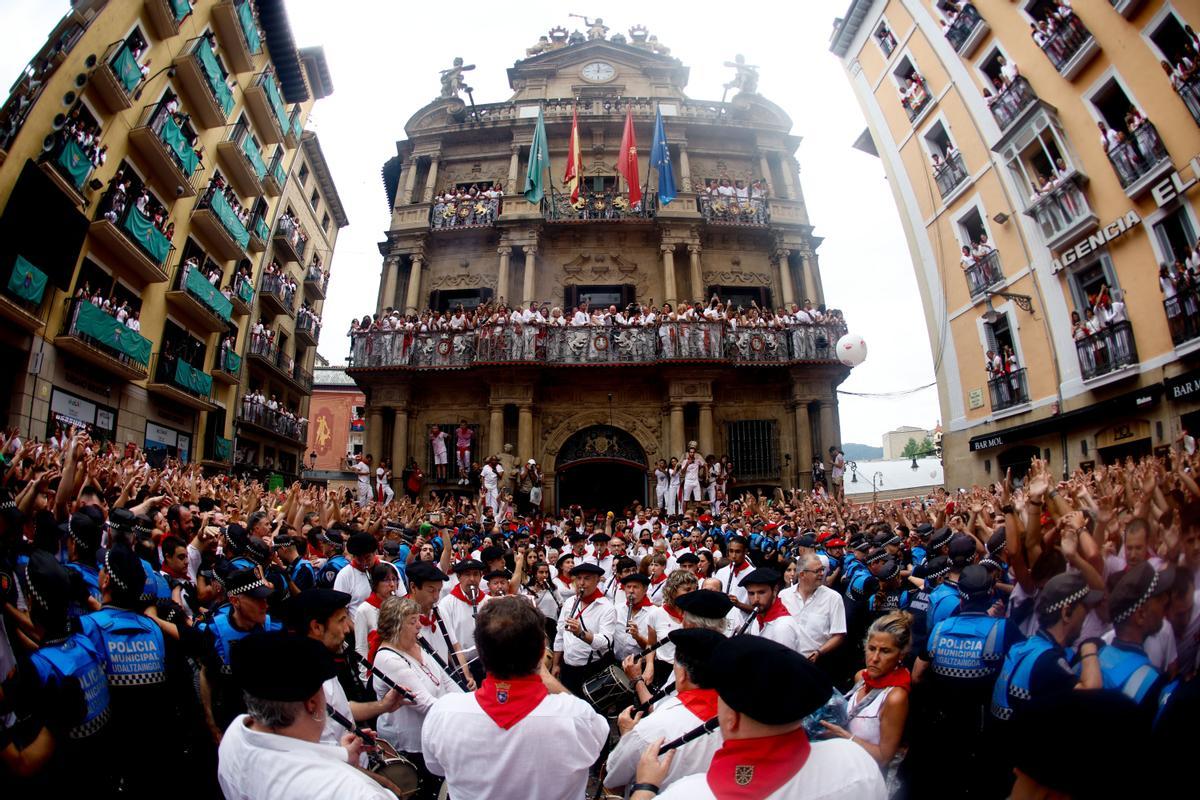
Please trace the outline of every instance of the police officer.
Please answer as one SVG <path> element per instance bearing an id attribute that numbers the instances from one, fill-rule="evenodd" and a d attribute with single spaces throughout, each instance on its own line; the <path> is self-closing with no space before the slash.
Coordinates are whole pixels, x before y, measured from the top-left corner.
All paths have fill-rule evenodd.
<path id="1" fill-rule="evenodd" d="M 1153 665 L 1143 648 L 1147 637 L 1157 632 L 1162 625 L 1170 591 L 1174 580 L 1174 566 L 1157 573 L 1148 561 L 1129 569 L 1119 580 L 1109 597 L 1109 609 L 1114 631 L 1113 641 L 1099 651 L 1099 662 L 1104 688 L 1120 691 L 1140 706 L 1148 719 L 1152 718 L 1166 679 Z"/>
<path id="2" fill-rule="evenodd" d="M 951 565 L 949 574 L 937 588 L 930 594 L 930 605 L 927 615 L 926 627 L 930 632 L 940 622 L 950 616 L 961 604 L 961 595 L 957 588 L 957 582 L 963 569 L 974 561 L 976 551 L 974 538 L 967 534 L 959 533 L 953 535 L 946 547 Z"/>
<path id="3" fill-rule="evenodd" d="M 302 540 L 290 535 L 284 535 L 274 538 L 273 547 L 276 555 L 288 580 L 289 593 L 294 595 L 316 586 L 317 580 L 316 571 L 309 560 L 303 557 L 299 551 Z"/>
<path id="4" fill-rule="evenodd" d="M 989 616 L 992 585 L 987 569 L 976 564 L 964 567 L 956 586 L 963 604 L 956 611 L 933 627 L 924 652 L 919 656 L 914 671 L 914 703 L 919 710 L 911 718 L 920 722 L 912 735 L 913 743 L 905 763 L 915 797 L 923 790 L 938 794 L 930 780 L 936 780 L 937 765 L 954 764 L 956 768 L 977 778 L 958 787 L 964 796 L 1002 796 L 1006 788 L 996 772 L 998 768 L 990 747 L 990 725 L 985 730 L 993 685 L 1009 647 L 1021 634 L 1006 619 Z"/>
<path id="5" fill-rule="evenodd" d="M 95 602 L 88 602 L 85 598 L 75 599 L 75 593 L 71 593 L 70 611 L 72 618 L 99 608 L 101 598 L 97 557 L 101 542 L 101 529 L 92 516 L 81 512 L 77 512 L 70 515 L 67 521 L 59 526 L 60 532 L 65 540 L 68 560 L 66 568 L 76 574 L 86 587 L 87 595 Z"/>
<path id="6" fill-rule="evenodd" d="M 345 539 L 341 531 L 332 529 L 324 532 L 323 539 L 326 546 L 327 558 L 317 575 L 317 586 L 321 588 L 332 589 L 338 573 L 351 562 L 344 552 Z"/>
<path id="7" fill-rule="evenodd" d="M 911 592 L 903 586 L 905 582 L 901 575 L 901 564 L 894 558 L 890 557 L 885 559 L 876 576 L 879 583 L 879 590 L 868 598 L 868 608 L 872 617 L 878 617 L 893 611 L 909 609 L 911 599 Z"/>
<path id="8" fill-rule="evenodd" d="M 1097 641 L 1091 640 L 1082 643 L 1078 649 L 1079 677 L 1073 671 L 1065 648 L 1072 646 L 1079 635 L 1089 610 L 1103 600 L 1103 592 L 1090 587 L 1079 574 L 1063 573 L 1052 578 L 1038 595 L 1036 602 L 1039 630 L 1031 637 L 1016 644 L 1009 650 L 993 691 L 991 713 L 996 720 L 1008 721 L 1014 718 L 1032 701 L 1050 694 L 1075 689 L 1099 689 L 1101 684 Z"/>
<path id="9" fill-rule="evenodd" d="M 912 643 L 911 654 L 906 658 L 910 665 L 919 653 L 924 651 L 928 635 L 927 614 L 930 603 L 930 595 L 950 571 L 950 560 L 944 556 L 936 556 L 915 567 L 911 577 L 920 581 L 919 587 L 911 596 L 908 610 L 913 615 L 912 630 Z"/>
<path id="10" fill-rule="evenodd" d="M 915 568 L 925 563 L 929 557 L 929 543 L 933 530 L 932 525 L 926 522 L 918 525 L 910 535 L 911 549 L 910 547 L 911 566 Z"/>

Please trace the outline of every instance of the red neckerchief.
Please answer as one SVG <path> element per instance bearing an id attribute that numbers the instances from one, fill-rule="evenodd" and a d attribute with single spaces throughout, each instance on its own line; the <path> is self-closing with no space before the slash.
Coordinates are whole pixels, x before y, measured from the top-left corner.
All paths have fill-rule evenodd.
<path id="1" fill-rule="evenodd" d="M 421 614 L 419 616 L 420 623 L 422 627 L 427 627 L 430 629 L 431 633 L 436 632 L 436 618 L 432 613 L 428 616 Z"/>
<path id="2" fill-rule="evenodd" d="M 667 613 L 671 617 L 682 624 L 683 618 L 683 614 L 682 612 L 667 605 L 664 605 L 663 608 Z"/>
<path id="3" fill-rule="evenodd" d="M 502 729 L 508 730 L 523 719 L 538 706 L 549 693 L 538 675 L 501 680 L 488 673 L 474 695 L 482 710 Z"/>
<path id="4" fill-rule="evenodd" d="M 367 659 L 368 663 L 373 664 L 379 648 L 382 643 L 381 637 L 377 630 L 368 631 L 368 650 Z"/>
<path id="5" fill-rule="evenodd" d="M 559 572 L 555 579 L 566 589 L 571 589 L 572 587 L 571 579 L 568 577 L 564 577 L 565 573 Z"/>
<path id="6" fill-rule="evenodd" d="M 740 565 L 734 565 L 731 567 L 732 575 L 736 576 L 742 571 L 746 568 L 750 566 L 750 562 L 747 560 L 743 560 Z"/>
<path id="7" fill-rule="evenodd" d="M 714 755 L 706 776 L 708 786 L 718 800 L 755 800 L 770 796 L 801 771 L 810 755 L 811 746 L 803 727 L 783 735 L 743 739 L 725 740 L 722 746 Z"/>
<path id="8" fill-rule="evenodd" d="M 665 581 L 668 577 L 665 570 L 657 575 L 651 579 L 651 583 L 655 585 L 659 584 Z"/>
<path id="9" fill-rule="evenodd" d="M 631 615 L 640 609 L 653 606 L 653 604 L 645 594 L 640 601 L 633 604 L 630 611 L 630 615 Z"/>
<path id="10" fill-rule="evenodd" d="M 694 689 L 678 692 L 677 696 L 681 703 L 701 721 L 706 721 L 717 715 L 717 694 L 715 690 L 707 689 Z"/>
<path id="11" fill-rule="evenodd" d="M 476 604 L 466 597 L 462 590 L 461 584 L 456 584 L 451 591 L 451 595 L 455 597 L 463 602 L 473 606 Z"/>
<path id="12" fill-rule="evenodd" d="M 758 617 L 760 628 L 772 621 L 781 617 L 790 616 L 790 613 L 779 598 L 777 597 L 771 607 L 765 612 L 759 612 Z"/>
<path id="13" fill-rule="evenodd" d="M 378 609 L 381 607 L 383 600 L 378 597 L 373 591 L 366 599 L 366 602 L 370 605 Z"/>
<path id="14" fill-rule="evenodd" d="M 590 594 L 581 598 L 580 613 L 596 600 L 604 596 L 603 592 L 598 587 Z"/>
<path id="15" fill-rule="evenodd" d="M 907 690 L 911 690 L 911 672 L 907 667 L 900 666 L 878 679 L 873 679 L 865 669 L 863 673 L 863 682 L 869 690 L 893 687 L 899 687 Z"/>

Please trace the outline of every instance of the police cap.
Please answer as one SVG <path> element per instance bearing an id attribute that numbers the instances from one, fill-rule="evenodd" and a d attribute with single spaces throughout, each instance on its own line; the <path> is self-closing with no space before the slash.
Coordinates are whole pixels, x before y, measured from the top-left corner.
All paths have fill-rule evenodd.
<path id="1" fill-rule="evenodd" d="M 937 550 L 949 544 L 953 536 L 953 532 L 948 528 L 943 527 L 933 532 L 929 542 L 930 549 Z"/>
<path id="2" fill-rule="evenodd" d="M 942 577 L 949 573 L 952 565 L 949 558 L 945 556 L 937 556 L 927 560 L 923 565 L 914 570 L 914 576 L 927 580 L 930 580 Z M 917 569 L 922 570 L 922 574 L 917 574 Z"/>
<path id="3" fill-rule="evenodd" d="M 832 694 L 833 686 L 825 676 L 802 655 L 788 647 L 758 636 L 737 636 L 717 643 L 704 673 L 722 700 L 732 709 L 764 725 L 784 725 L 797 722 L 825 704 Z M 788 692 L 778 692 L 770 688 L 788 686 Z"/>
<path id="4" fill-rule="evenodd" d="M 894 559 L 889 557 L 885 562 L 879 573 L 878 577 L 880 581 L 885 581 L 892 580 L 900 575 L 901 569 L 899 562 Z"/>
<path id="5" fill-rule="evenodd" d="M 1096 606 L 1103 598 L 1103 592 L 1089 587 L 1086 581 L 1081 575 L 1072 573 L 1062 573 L 1050 579 L 1038 594 L 1035 609 L 1039 616 L 1053 613 L 1061 609 L 1082 603 L 1089 608 Z"/>
<path id="6" fill-rule="evenodd" d="M 66 522 L 59 526 L 60 532 L 65 534 L 71 539 L 75 541 L 76 545 L 90 552 L 96 551 L 100 547 L 102 533 L 101 528 L 90 514 L 76 512 L 71 515 Z"/>
<path id="7" fill-rule="evenodd" d="M 1113 624 L 1118 624 L 1127 620 L 1140 608 L 1153 597 L 1167 593 L 1171 588 L 1174 581 L 1174 569 L 1170 567 L 1161 572 L 1156 572 L 1150 562 L 1143 562 L 1129 570 L 1120 578 L 1109 597 L 1109 610 Z"/>
<path id="8" fill-rule="evenodd" d="M 66 568 L 59 564 L 53 555 L 41 550 L 33 550 L 29 556 L 29 560 L 25 566 L 25 587 L 34 603 L 43 609 L 64 612 L 71 595 L 71 578 Z"/>
<path id="9" fill-rule="evenodd" d="M 949 543 L 949 555 L 952 561 L 968 560 L 976 554 L 976 540 L 968 534 L 962 533 L 955 533 L 952 537 Z"/>
<path id="10" fill-rule="evenodd" d="M 798 546 L 810 549 L 815 549 L 818 545 L 818 541 L 816 535 L 810 532 L 802 535 L 797 541 Z"/>
<path id="11" fill-rule="evenodd" d="M 957 585 L 959 594 L 965 599 L 976 599 L 987 595 L 992 587 L 992 579 L 986 568 L 977 564 L 966 566 L 961 573 Z"/>
<path id="12" fill-rule="evenodd" d="M 115 593 L 127 598 L 140 595 L 146 582 L 146 575 L 143 569 L 141 561 L 130 549 L 122 545 L 118 545 L 105 550 L 103 567 L 115 587 Z"/>
<path id="13" fill-rule="evenodd" d="M 231 649 L 231 666 L 234 678 L 247 694 L 258 699 L 288 702 L 308 700 L 319 690 L 324 682 L 336 675 L 332 654 L 319 642 L 306 636 L 278 633 L 255 633 L 237 642 Z"/>
<path id="14" fill-rule="evenodd" d="M 252 535 L 247 542 L 245 550 L 245 555 L 251 560 L 260 565 L 264 565 L 268 563 L 270 559 L 270 548 L 263 539 Z"/>
<path id="15" fill-rule="evenodd" d="M 679 596 L 675 599 L 675 606 L 681 611 L 700 618 L 716 620 L 725 618 L 733 606 L 728 596 L 722 592 L 706 589 L 699 589 Z"/>
<path id="16" fill-rule="evenodd" d="M 272 587 L 261 579 L 254 569 L 246 568 L 237 570 L 228 575 L 224 582 L 227 596 L 248 596 L 263 599 L 268 598 L 273 592 Z"/>

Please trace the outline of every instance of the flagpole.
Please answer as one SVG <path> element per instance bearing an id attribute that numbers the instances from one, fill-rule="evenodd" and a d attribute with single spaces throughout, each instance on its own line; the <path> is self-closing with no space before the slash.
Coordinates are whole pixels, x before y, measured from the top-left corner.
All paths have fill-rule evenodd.
<path id="1" fill-rule="evenodd" d="M 650 171 L 654 168 L 653 161 L 653 144 L 654 136 L 652 132 L 652 142 L 651 151 L 648 157 L 648 162 L 642 197 L 643 195 L 643 208 L 642 212 L 644 216 L 647 209 L 646 203 L 647 204 Z M 656 113 L 658 106 L 656 102 Z"/>

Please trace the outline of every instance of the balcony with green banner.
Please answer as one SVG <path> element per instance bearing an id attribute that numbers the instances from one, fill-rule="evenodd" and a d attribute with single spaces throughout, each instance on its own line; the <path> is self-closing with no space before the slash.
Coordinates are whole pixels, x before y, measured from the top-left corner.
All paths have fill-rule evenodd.
<path id="1" fill-rule="evenodd" d="M 256 216 L 251 226 L 251 230 L 252 234 L 249 247 L 253 252 L 261 252 L 265 249 L 266 243 L 269 238 L 269 227 L 262 216 Z"/>
<path id="2" fill-rule="evenodd" d="M 231 322 L 232 312 L 232 303 L 210 282 L 203 275 L 199 269 L 186 269 L 185 287 L 186 291 L 199 301 L 206 308 L 226 323 Z"/>
<path id="3" fill-rule="evenodd" d="M 222 383 L 231 385 L 238 383 L 242 365 L 242 359 L 232 348 L 223 345 L 214 363 L 213 372 L 214 379 Z"/>
<path id="4" fill-rule="evenodd" d="M 67 138 L 62 141 L 52 162 L 60 175 L 77 191 L 82 191 L 93 169 L 92 162 L 83 149 L 74 139 Z"/>
<path id="5" fill-rule="evenodd" d="M 131 379 L 140 379 L 146 377 L 151 356 L 151 342 L 87 300 L 68 299 L 61 332 L 55 340 L 56 346 L 99 365 L 112 373 Z"/>
<path id="6" fill-rule="evenodd" d="M 211 185 L 192 214 L 193 229 L 199 231 L 210 245 L 209 254 L 220 260 L 228 260 L 236 258 L 244 258 L 250 241 L 250 235 L 222 191 Z"/>
<path id="7" fill-rule="evenodd" d="M 298 111 L 294 116 L 292 123 L 292 128 L 293 134 L 297 139 L 302 135 L 304 128 L 303 115 Z"/>
<path id="8" fill-rule="evenodd" d="M 234 108 L 234 101 L 216 57 L 207 39 L 202 37 L 198 41 L 195 51 L 205 75 L 209 88 L 227 118 Z"/>
<path id="9" fill-rule="evenodd" d="M 237 295 L 241 301 L 248 305 L 253 302 L 254 290 L 252 282 L 248 280 L 243 280 L 239 286 L 237 293 Z"/>
<path id="10" fill-rule="evenodd" d="M 236 4 L 237 14 L 245 41 L 249 50 L 253 54 L 259 54 L 262 45 L 258 30 L 251 7 L 250 0 L 240 0 Z"/>
<path id="11" fill-rule="evenodd" d="M 264 75 L 261 79 L 278 124 L 281 131 L 288 132 L 292 129 L 279 88 L 273 76 L 269 75 Z"/>
<path id="12" fill-rule="evenodd" d="M 212 390 L 212 378 L 182 359 L 177 359 L 175 368 L 174 381 L 176 385 L 199 397 L 209 398 Z"/>
<path id="13" fill-rule="evenodd" d="M 226 438 L 217 436 L 213 436 L 211 440 L 210 456 L 209 460 L 216 462 L 227 464 L 232 461 L 232 441 Z"/>
<path id="14" fill-rule="evenodd" d="M 252 137 L 247 134 L 244 137 L 242 143 L 242 149 L 249 160 L 258 178 L 261 180 L 266 173 L 267 167 L 263 160 L 259 149 Z"/>
<path id="15" fill-rule="evenodd" d="M 142 79 L 141 69 L 129 48 L 127 46 L 120 49 L 110 65 L 122 85 L 127 93 L 132 93 Z"/>
<path id="16" fill-rule="evenodd" d="M 43 324 L 40 313 L 40 308 L 48 283 L 48 276 L 18 253 L 15 258 L 11 274 L 0 295 L 0 315 L 4 315 L 24 329 L 31 331 L 40 329 Z"/>
<path id="17" fill-rule="evenodd" d="M 197 410 L 212 410 L 217 407 L 211 398 L 213 381 L 212 377 L 180 357 L 161 352 L 156 354 L 152 377 L 146 386 L 149 390 L 173 401 Z"/>
<path id="18" fill-rule="evenodd" d="M 168 146 L 175 157 L 178 165 L 189 178 L 193 175 L 200 163 L 199 157 L 188 141 L 182 130 L 169 116 L 163 123 L 159 134 L 162 141 Z"/>
<path id="19" fill-rule="evenodd" d="M 170 0 L 170 2 L 176 23 L 182 22 L 186 17 L 192 13 L 191 5 L 188 0 Z"/>
<path id="20" fill-rule="evenodd" d="M 131 205 L 125 216 L 123 228 L 136 244 L 158 265 L 164 264 L 170 251 L 171 244 L 168 238 L 152 224 L 151 220 Z"/>

